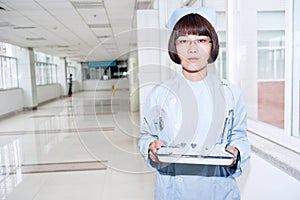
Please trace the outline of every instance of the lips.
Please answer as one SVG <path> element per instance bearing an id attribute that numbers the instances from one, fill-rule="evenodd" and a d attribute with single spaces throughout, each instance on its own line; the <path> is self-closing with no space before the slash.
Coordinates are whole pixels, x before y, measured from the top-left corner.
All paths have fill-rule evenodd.
<path id="1" fill-rule="evenodd" d="M 199 60 L 199 58 L 188 58 L 189 61 L 194 62 Z"/>

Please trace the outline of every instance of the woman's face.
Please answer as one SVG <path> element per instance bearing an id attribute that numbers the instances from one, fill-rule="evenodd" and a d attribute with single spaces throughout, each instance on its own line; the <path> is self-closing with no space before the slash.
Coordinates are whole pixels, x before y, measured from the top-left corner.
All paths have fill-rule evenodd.
<path id="1" fill-rule="evenodd" d="M 176 48 L 179 59 L 180 57 L 181 65 L 186 69 L 194 71 L 194 70 L 198 70 L 202 68 L 208 64 L 208 61 L 210 57 L 210 54 L 212 47 L 211 39 L 207 36 L 201 35 L 188 35 L 184 36 L 179 36 L 175 42 L 176 44 Z"/>

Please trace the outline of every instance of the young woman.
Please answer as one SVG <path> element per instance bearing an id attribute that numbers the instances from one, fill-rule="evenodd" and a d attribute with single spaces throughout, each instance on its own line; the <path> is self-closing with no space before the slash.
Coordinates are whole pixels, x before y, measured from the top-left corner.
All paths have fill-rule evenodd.
<path id="1" fill-rule="evenodd" d="M 142 154 L 151 168 L 157 172 L 155 199 L 176 199 L 181 200 L 208 199 L 229 200 L 240 199 L 240 193 L 235 178 L 240 175 L 247 164 L 250 157 L 250 146 L 246 134 L 246 109 L 241 91 L 235 86 L 224 80 L 219 80 L 215 75 L 208 73 L 207 65 L 214 62 L 218 56 L 219 48 L 218 36 L 213 26 L 216 14 L 213 10 L 206 8 L 183 8 L 175 10 L 171 18 L 168 26 L 172 31 L 169 41 L 169 55 L 172 61 L 182 66 L 182 74 L 175 77 L 165 83 L 155 86 L 148 96 L 143 111 L 143 122 L 141 126 L 141 134 L 139 142 L 139 147 Z M 225 143 L 224 147 L 236 157 L 230 165 L 211 165 L 174 163 L 161 163 L 157 156 L 157 151 L 164 146 L 173 145 L 199 147 L 205 152 L 212 146 L 212 144 Z"/>

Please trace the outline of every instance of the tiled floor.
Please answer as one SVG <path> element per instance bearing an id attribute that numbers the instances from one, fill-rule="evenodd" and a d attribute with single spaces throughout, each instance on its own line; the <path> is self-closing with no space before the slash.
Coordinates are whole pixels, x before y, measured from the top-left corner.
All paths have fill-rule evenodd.
<path id="1" fill-rule="evenodd" d="M 91 91 L 74 94 L 73 97 L 61 99 L 42 105 L 35 111 L 22 112 L 11 117 L 0 120 L 0 200 L 94 200 L 107 199 L 112 200 L 117 199 L 142 200 L 153 199 L 154 189 L 154 174 L 149 172 L 137 149 L 139 122 L 139 113 L 129 113 L 128 91 L 120 90 L 113 95 L 108 91 Z"/>

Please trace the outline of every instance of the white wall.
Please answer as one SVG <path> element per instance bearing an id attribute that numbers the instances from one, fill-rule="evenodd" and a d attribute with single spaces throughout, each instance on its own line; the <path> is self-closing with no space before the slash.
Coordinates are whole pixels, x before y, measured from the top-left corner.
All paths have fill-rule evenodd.
<path id="1" fill-rule="evenodd" d="M 148 94 L 155 85 L 160 83 L 170 78 L 174 73 L 181 72 L 181 68 L 177 68 L 175 64 L 170 60 L 168 53 L 168 43 L 169 37 L 171 32 L 166 27 L 169 17 L 172 13 L 174 9 L 178 8 L 181 4 L 181 0 L 166 0 L 164 1 L 154 0 L 154 9 L 150 10 L 137 10 L 136 17 L 137 15 L 137 36 L 138 58 L 138 68 L 139 90 L 140 108 L 140 112 L 142 112 L 145 101 Z"/>
<path id="2" fill-rule="evenodd" d="M 56 58 L 55 60 L 55 64 L 56 62 L 58 66 L 57 71 L 58 74 L 57 79 L 58 82 L 61 86 L 61 95 L 63 96 L 67 96 L 68 88 L 67 80 L 66 69 L 66 62 L 64 58 Z"/>
<path id="3" fill-rule="evenodd" d="M 130 97 L 129 95 L 130 106 L 130 110 L 131 112 L 135 112 L 139 111 L 139 104 L 140 106 L 139 97 L 139 82 L 137 77 L 138 75 L 137 56 L 136 52 L 131 52 L 128 59 L 128 66 L 129 78 L 128 76 L 129 82 L 129 89 Z"/>
<path id="4" fill-rule="evenodd" d="M 137 10 L 137 35 L 138 57 L 138 68 L 139 88 L 140 110 L 142 113 L 143 106 L 146 100 L 147 95 L 155 85 L 161 82 L 160 59 L 159 27 L 158 14 L 158 10 Z"/>
<path id="5" fill-rule="evenodd" d="M 61 95 L 61 86 L 58 84 L 54 84 L 50 85 L 45 85 L 37 86 L 37 96 L 38 104 L 54 99 L 59 98 Z"/>
<path id="6" fill-rule="evenodd" d="M 4 116 L 7 114 L 13 113 L 14 112 L 23 110 L 23 90 L 21 89 L 13 89 L 9 90 L 6 90 L 0 91 L 0 105 L 1 103 L 0 110 L 0 116 Z M 58 84 L 55 84 L 51 85 L 37 86 L 37 98 L 38 104 L 54 99 L 59 98 L 61 95 L 61 86 Z"/>
<path id="7" fill-rule="evenodd" d="M 28 108 L 34 108 L 38 105 L 37 98 L 36 80 L 35 78 L 34 57 L 34 53 L 32 48 L 17 48 L 15 57 L 16 56 L 18 60 L 18 76 L 19 86 L 22 90 L 22 93 L 23 107 Z"/>
<path id="8" fill-rule="evenodd" d="M 129 89 L 129 82 L 127 78 L 123 78 L 125 79 L 119 79 L 101 80 L 87 80 L 83 81 L 82 86 L 82 90 L 86 91 L 97 90 L 111 90 L 113 84 L 114 85 L 116 90 L 121 89 Z"/>
<path id="9" fill-rule="evenodd" d="M 284 200 L 282 199 L 291 200 L 300 200 L 300 191 L 299 193 L 300 185 L 300 181 L 292 177 L 281 170 L 272 165 L 268 162 L 253 153 L 250 162 L 242 176 L 238 178 L 238 182 L 241 193 L 242 200 Z"/>
<path id="10" fill-rule="evenodd" d="M 0 91 L 0 116 L 13 112 L 22 110 L 23 108 L 22 90 L 20 89 L 14 89 L 12 90 L 6 90 Z"/>

